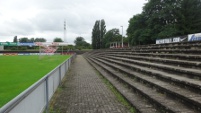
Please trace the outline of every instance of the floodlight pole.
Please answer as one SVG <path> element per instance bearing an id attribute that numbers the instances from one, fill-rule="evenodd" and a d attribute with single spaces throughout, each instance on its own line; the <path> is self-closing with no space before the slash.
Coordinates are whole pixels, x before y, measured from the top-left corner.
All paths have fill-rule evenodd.
<path id="1" fill-rule="evenodd" d="M 123 47 L 123 26 L 121 26 L 122 28 L 122 49 Z"/>
<path id="2" fill-rule="evenodd" d="M 64 55 L 63 52 L 63 44 L 62 47 L 62 55 Z"/>
<path id="3" fill-rule="evenodd" d="M 64 20 L 64 42 L 66 42 L 66 20 Z"/>
<path id="4" fill-rule="evenodd" d="M 66 20 L 64 20 L 64 44 L 66 41 Z M 63 44 L 62 46 L 62 56 L 63 54 Z"/>
<path id="5" fill-rule="evenodd" d="M 39 44 L 39 56 L 38 54 L 39 57 L 39 61 L 41 58 L 41 46 Z"/>

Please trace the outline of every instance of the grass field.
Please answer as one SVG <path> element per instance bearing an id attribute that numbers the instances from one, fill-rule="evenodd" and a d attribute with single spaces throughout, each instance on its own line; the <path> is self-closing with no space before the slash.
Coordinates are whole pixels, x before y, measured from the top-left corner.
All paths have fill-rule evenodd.
<path id="1" fill-rule="evenodd" d="M 59 55 L 57 56 L 44 56 L 40 59 L 39 60 L 39 56 L 0 56 L 0 107 L 1 107 L 5 104 L 23 91 L 41 78 L 49 72 L 68 58 L 71 56 L 65 56 Z"/>

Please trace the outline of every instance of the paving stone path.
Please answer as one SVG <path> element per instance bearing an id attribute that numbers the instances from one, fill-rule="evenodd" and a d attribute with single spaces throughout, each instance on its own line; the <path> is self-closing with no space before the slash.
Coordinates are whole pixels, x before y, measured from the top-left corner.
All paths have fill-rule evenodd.
<path id="1" fill-rule="evenodd" d="M 125 106 L 121 104 L 112 92 L 103 82 L 98 75 L 96 71 L 81 55 L 77 55 L 76 59 L 75 59 L 73 64 L 71 66 L 69 73 L 68 73 L 64 83 L 61 90 L 54 97 L 52 106 L 53 108 L 53 112 L 66 113 L 129 113 L 129 111 Z"/>

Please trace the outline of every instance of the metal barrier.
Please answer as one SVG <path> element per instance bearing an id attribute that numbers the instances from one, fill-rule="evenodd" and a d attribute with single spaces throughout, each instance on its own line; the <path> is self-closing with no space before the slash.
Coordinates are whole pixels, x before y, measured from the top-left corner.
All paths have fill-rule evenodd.
<path id="1" fill-rule="evenodd" d="M 69 59 L 65 61 L 38 81 L 20 94 L 16 97 L 1 108 L 0 109 L 0 113 L 42 113 L 45 109 L 46 111 L 46 113 L 48 113 L 49 105 L 49 101 L 53 95 L 57 88 L 60 84 L 62 79 L 65 75 L 65 74 L 68 70 L 72 62 L 72 61 L 76 55 L 74 53 Z"/>

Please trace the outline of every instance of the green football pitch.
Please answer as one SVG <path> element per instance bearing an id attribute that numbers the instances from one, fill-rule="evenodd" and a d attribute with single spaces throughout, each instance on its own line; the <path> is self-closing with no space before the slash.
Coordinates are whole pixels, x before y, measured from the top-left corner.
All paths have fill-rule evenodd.
<path id="1" fill-rule="evenodd" d="M 5 104 L 23 91 L 41 78 L 49 72 L 55 68 L 64 61 L 68 59 L 71 56 L 61 55 L 55 55 L 51 56 L 41 56 L 43 57 L 35 56 L 0 56 L 0 107 L 1 107 Z"/>

